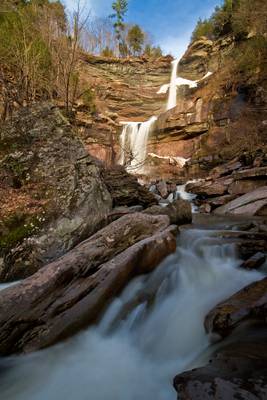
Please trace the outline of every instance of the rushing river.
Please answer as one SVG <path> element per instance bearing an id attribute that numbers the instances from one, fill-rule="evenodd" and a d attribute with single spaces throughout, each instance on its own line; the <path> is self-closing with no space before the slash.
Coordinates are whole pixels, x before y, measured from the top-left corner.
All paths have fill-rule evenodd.
<path id="1" fill-rule="evenodd" d="M 184 230 L 180 236 L 176 253 L 168 258 L 150 275 L 140 277 L 132 281 L 120 296 L 112 302 L 99 324 L 86 330 L 72 339 L 55 347 L 30 355 L 0 360 L 0 400 L 163 400 L 176 400 L 176 394 L 172 387 L 173 377 L 180 372 L 205 362 L 208 356 L 209 338 L 204 332 L 203 321 L 207 312 L 219 302 L 249 283 L 261 278 L 261 273 L 254 271 L 245 271 L 238 268 L 238 262 L 231 246 L 213 244 L 212 231 L 192 229 Z"/>

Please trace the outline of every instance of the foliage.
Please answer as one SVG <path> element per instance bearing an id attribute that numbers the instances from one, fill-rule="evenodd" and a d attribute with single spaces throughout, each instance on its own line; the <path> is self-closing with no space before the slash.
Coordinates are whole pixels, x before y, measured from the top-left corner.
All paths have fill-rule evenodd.
<path id="1" fill-rule="evenodd" d="M 0 236 L 0 255 L 3 255 L 5 251 L 10 249 L 19 243 L 20 243 L 26 238 L 34 233 L 36 233 L 40 227 L 41 219 L 37 216 L 28 216 L 22 213 L 18 213 L 12 215 L 9 219 L 4 221 L 5 230 L 8 232 Z"/>
<path id="2" fill-rule="evenodd" d="M 115 13 L 111 15 L 111 18 L 115 20 L 113 25 L 115 30 L 116 38 L 118 42 L 119 45 L 122 44 L 123 35 L 122 34 L 125 28 L 124 19 L 126 12 L 127 14 L 128 6 L 128 0 L 117 0 L 112 3 L 112 8 L 114 12 Z"/>
<path id="3" fill-rule="evenodd" d="M 101 55 L 104 57 L 110 58 L 114 57 L 114 53 L 112 49 L 111 49 L 107 46 L 102 50 Z"/>
<path id="4" fill-rule="evenodd" d="M 93 91 L 89 88 L 83 92 L 82 97 L 81 95 L 84 104 L 88 109 L 91 114 L 94 114 L 96 111 L 95 99 L 95 95 Z"/>
<path id="5" fill-rule="evenodd" d="M 150 58 L 152 58 L 156 59 L 162 57 L 162 48 L 161 50 L 160 46 L 155 47 L 149 44 L 148 43 L 145 47 L 144 51 L 144 55 Z"/>
<path id="6" fill-rule="evenodd" d="M 202 20 L 203 19 L 199 19 L 195 28 L 192 34 L 191 39 L 193 41 L 197 40 L 201 37 L 204 36 L 212 40 L 214 31 L 212 22 L 210 20 L 206 19 Z"/>
<path id="7" fill-rule="evenodd" d="M 145 38 L 144 32 L 142 30 L 139 25 L 133 25 L 129 30 L 127 36 L 127 41 L 132 52 L 136 55 L 141 53 L 144 42 L 144 38 Z"/>
<path id="8" fill-rule="evenodd" d="M 191 40 L 196 40 L 203 36 L 205 36 L 211 39 L 217 39 L 222 36 L 228 34 L 233 34 L 237 39 L 246 37 L 251 32 L 258 35 L 262 35 L 266 34 L 267 20 L 266 22 L 267 5 L 266 0 L 254 0 L 253 2 L 250 0 L 224 0 L 223 5 L 216 7 L 214 12 L 210 18 L 203 20 L 199 19 L 195 28 L 192 34 Z"/>

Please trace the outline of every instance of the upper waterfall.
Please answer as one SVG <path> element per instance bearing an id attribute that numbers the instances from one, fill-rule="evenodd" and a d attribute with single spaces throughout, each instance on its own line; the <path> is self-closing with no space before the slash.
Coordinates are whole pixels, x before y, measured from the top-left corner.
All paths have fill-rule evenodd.
<path id="1" fill-rule="evenodd" d="M 172 69 L 170 85 L 169 90 L 169 94 L 167 106 L 167 110 L 168 110 L 176 106 L 176 102 L 177 88 L 176 83 L 177 75 L 177 71 L 179 60 L 180 59 L 177 59 L 172 62 Z"/>

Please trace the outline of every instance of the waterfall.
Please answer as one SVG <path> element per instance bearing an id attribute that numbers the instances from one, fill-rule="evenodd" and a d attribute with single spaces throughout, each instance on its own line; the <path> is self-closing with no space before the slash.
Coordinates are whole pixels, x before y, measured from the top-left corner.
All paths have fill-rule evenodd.
<path id="1" fill-rule="evenodd" d="M 176 400 L 176 394 L 172 387 L 172 379 L 179 372 L 196 367 L 208 361 L 209 353 L 213 351 L 203 327 L 204 317 L 211 308 L 246 285 L 262 278 L 262 273 L 255 271 L 247 271 L 238 268 L 238 263 L 231 245 L 218 243 L 214 238 L 217 232 L 192 229 L 182 231 L 180 236 L 176 253 L 170 256 L 151 274 L 134 279 L 118 298 L 114 299 L 98 325 L 90 328 L 66 342 L 34 354 L 0 360 L 0 373 L 1 400 L 63 400 L 67 399 L 84 400 L 134 400 L 138 399 L 155 400 Z"/>
<path id="2" fill-rule="evenodd" d="M 142 123 L 135 122 L 123 123 L 124 125 L 120 140 L 121 150 L 120 164 L 126 165 L 129 172 L 138 172 L 140 173 L 144 171 L 144 166 L 147 154 L 147 144 L 149 135 L 152 129 L 153 125 L 157 119 L 155 116 L 154 116 L 147 121 Z"/>
<path id="3" fill-rule="evenodd" d="M 135 122 L 130 122 L 124 123 L 123 121 L 122 126 L 123 124 L 123 129 L 120 138 L 121 155 L 120 157 L 119 164 L 124 165 L 126 164 L 127 160 L 131 155 L 132 151 L 132 145 L 135 140 L 136 135 L 137 137 L 139 127 L 141 123 Z"/>
<path id="4" fill-rule="evenodd" d="M 119 164 L 125 165 L 128 172 L 137 173 L 145 173 L 145 163 L 147 155 L 147 144 L 149 136 L 153 128 L 153 125 L 158 118 L 154 116 L 147 121 L 142 123 L 140 122 L 120 122 L 123 126 L 122 132 L 120 138 L 120 155 Z M 177 71 L 179 59 L 175 59 L 172 63 L 171 79 L 170 84 L 166 84 L 161 87 L 157 93 L 160 94 L 169 92 L 167 106 L 167 110 L 174 108 L 177 103 L 177 86 L 187 85 L 191 88 L 197 87 L 197 81 L 188 80 L 177 76 Z M 182 166 L 188 161 L 182 157 L 171 157 L 174 159 Z M 213 73 L 208 72 L 200 81 L 210 76 Z"/>
<path id="5" fill-rule="evenodd" d="M 168 110 L 176 106 L 176 102 L 177 88 L 176 84 L 177 74 L 177 69 L 179 61 L 179 59 L 177 59 L 172 62 L 172 67 L 171 80 L 169 90 L 169 94 L 167 106 L 167 110 Z"/>

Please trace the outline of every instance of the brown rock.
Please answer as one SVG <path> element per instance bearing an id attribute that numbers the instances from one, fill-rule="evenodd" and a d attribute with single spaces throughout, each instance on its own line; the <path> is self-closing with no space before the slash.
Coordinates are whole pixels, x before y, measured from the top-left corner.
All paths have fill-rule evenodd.
<path id="1" fill-rule="evenodd" d="M 138 182 L 136 177 L 127 173 L 124 168 L 120 166 L 117 166 L 112 168 L 102 170 L 102 177 L 111 195 L 113 202 L 113 207 L 122 206 L 128 206 L 141 205 L 145 207 L 158 203 L 155 197 L 145 186 L 141 186 Z"/>
<path id="2" fill-rule="evenodd" d="M 225 345 L 219 349 L 206 366 L 182 373 L 176 376 L 174 380 L 174 386 L 177 392 L 179 400 L 212 400 L 216 399 L 225 400 L 257 400 L 265 400 L 267 397 L 267 381 L 266 377 L 267 353 L 267 333 L 266 329 L 258 329 L 257 331 L 247 332 L 239 338 L 234 340 L 231 344 Z"/>
<path id="3" fill-rule="evenodd" d="M 56 261 L 44 267 L 31 277 L 16 285 L 0 292 L 0 354 L 5 355 L 14 353 L 35 351 L 39 349 L 50 345 L 75 333 L 80 329 L 95 321 L 108 303 L 125 285 L 134 275 L 150 272 L 166 256 L 175 250 L 176 244 L 175 229 L 169 226 L 169 218 L 165 216 L 153 216 L 138 213 L 124 216 L 103 229 Z"/>
<path id="4" fill-rule="evenodd" d="M 186 190 L 192 193 L 197 194 L 203 196 L 209 197 L 225 195 L 227 192 L 228 187 L 232 182 L 232 180 L 228 178 L 227 179 L 223 178 L 215 181 L 203 181 L 192 183 L 188 183 L 190 184 L 186 185 Z"/>
<path id="5" fill-rule="evenodd" d="M 156 215 L 167 215 L 170 219 L 171 224 L 181 225 L 189 223 L 193 222 L 192 221 L 192 216 L 191 205 L 188 201 L 182 200 L 178 199 L 180 200 L 176 200 L 172 203 L 167 205 L 166 207 L 162 207 L 158 205 L 153 206 L 149 208 L 144 211 L 145 214 Z"/>
<path id="6" fill-rule="evenodd" d="M 236 214 L 259 215 L 265 215 L 264 211 L 267 204 L 267 186 L 263 186 L 236 199 L 223 206 L 216 209 L 214 213 L 218 215 L 229 214 Z"/>
<path id="7" fill-rule="evenodd" d="M 158 191 L 162 198 L 167 198 L 168 194 L 168 187 L 165 181 L 160 181 L 156 186 Z"/>
<path id="8" fill-rule="evenodd" d="M 256 168 L 241 170 L 234 173 L 233 174 L 233 178 L 237 180 L 241 179 L 256 178 L 267 178 L 267 167 L 256 167 Z"/>
<path id="9" fill-rule="evenodd" d="M 266 257 L 264 253 L 258 252 L 252 256 L 243 263 L 242 263 L 240 267 L 242 268 L 251 270 L 252 269 L 257 269 L 261 267 L 265 262 L 266 261 Z"/>
<path id="10" fill-rule="evenodd" d="M 228 189 L 228 192 L 233 195 L 242 195 L 261 187 L 267 185 L 267 179 L 265 180 L 257 180 L 244 179 L 235 181 L 231 184 Z"/>
<path id="11" fill-rule="evenodd" d="M 218 334 L 223 337 L 227 336 L 235 328 L 245 320 L 249 319 L 265 321 L 267 314 L 267 277 L 257 282 L 255 282 L 244 288 L 226 300 L 222 302 L 209 312 L 205 319 L 204 325 L 207 332 L 213 332 Z"/>

